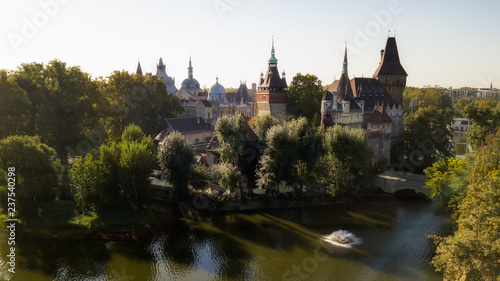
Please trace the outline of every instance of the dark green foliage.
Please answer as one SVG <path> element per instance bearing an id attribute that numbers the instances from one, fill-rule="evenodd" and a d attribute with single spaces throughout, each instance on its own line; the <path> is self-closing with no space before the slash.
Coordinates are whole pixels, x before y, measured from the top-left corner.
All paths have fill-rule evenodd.
<path id="1" fill-rule="evenodd" d="M 187 197 L 188 191 L 188 185 L 191 178 L 193 165 L 195 161 L 193 147 L 179 132 L 175 132 L 169 135 L 159 149 L 158 156 L 158 161 L 168 180 L 173 186 L 172 198 L 175 200 L 183 200 Z"/>
<path id="2" fill-rule="evenodd" d="M 451 126 L 453 122 L 453 111 L 450 109 L 438 109 L 433 106 L 420 108 L 415 114 L 405 116 L 405 129 L 404 134 L 405 148 L 405 155 L 407 162 L 404 168 L 417 173 L 422 173 L 424 169 L 430 166 L 435 162 L 442 158 L 454 156 L 452 140 L 452 133 Z"/>
<path id="3" fill-rule="evenodd" d="M 272 127 L 267 134 L 266 140 L 267 146 L 259 163 L 258 179 L 257 184 L 260 188 L 266 188 L 274 187 L 282 182 L 289 186 L 294 187 L 297 191 L 302 191 L 304 185 L 311 181 L 319 158 L 322 152 L 321 136 L 315 127 L 310 126 L 306 118 L 303 117 L 296 120 L 289 121 L 283 124 Z"/>
<path id="4" fill-rule="evenodd" d="M 319 126 L 320 122 L 318 112 L 321 106 L 322 95 L 323 91 L 321 84 L 321 80 L 319 80 L 317 76 L 309 74 L 303 75 L 299 72 L 293 79 L 289 87 L 287 96 L 288 98 L 288 113 L 297 118 L 301 116 L 306 117 L 315 126 Z"/>
<path id="5" fill-rule="evenodd" d="M 473 149 L 477 149 L 483 144 L 487 136 L 496 132 L 496 131 L 500 126 L 500 110 L 486 106 L 479 107 L 478 105 L 474 103 L 467 106 L 463 112 L 465 117 L 472 121 L 472 125 L 467 133 L 468 142 L 472 147 Z"/>
<path id="6" fill-rule="evenodd" d="M 357 187 L 359 187 L 370 174 L 370 161 L 371 155 L 364 131 L 360 129 L 356 129 L 350 130 L 344 127 L 338 126 L 327 128 L 324 138 L 324 145 L 325 153 L 322 160 L 323 168 L 323 181 L 328 188 L 329 193 L 333 195 L 340 191 L 342 193 L 352 192 Z"/>
<path id="7" fill-rule="evenodd" d="M 76 160 L 70 171 L 71 180 L 74 187 L 75 199 L 83 211 L 99 211 L 100 207 L 108 205 L 117 200 L 126 200 L 130 202 L 134 210 L 142 209 L 143 205 L 150 197 L 150 183 L 149 178 L 155 163 L 152 140 L 146 136 L 135 126 L 130 126 L 125 129 L 122 136 L 123 142 L 118 144 L 114 143 L 107 145 L 101 145 L 99 159 L 95 159 L 93 155 L 89 154 Z"/>
<path id="8" fill-rule="evenodd" d="M 26 135 L 32 133 L 27 130 L 29 121 L 31 104 L 29 100 L 26 92 L 15 83 L 7 80 L 7 73 L 4 72 L 0 74 L 0 139 L 10 135 Z"/>
<path id="9" fill-rule="evenodd" d="M 124 71 L 115 71 L 109 77 L 105 86 L 104 95 L 108 101 L 106 105 L 108 113 L 109 133 L 112 140 L 118 140 L 123 128 L 131 124 L 139 126 L 146 134 L 151 135 L 155 134 L 159 123 L 162 119 L 167 118 L 176 117 L 178 113 L 183 111 L 179 98 L 167 92 L 165 85 L 161 77 L 148 73 L 144 75 L 137 75 Z"/>
<path id="10" fill-rule="evenodd" d="M 17 204 L 16 207 L 20 217 L 27 217 L 37 215 L 39 207 L 42 208 L 44 203 L 52 201 L 55 195 L 54 191 L 58 184 L 57 169 L 58 163 L 56 159 L 56 153 L 53 149 L 42 143 L 38 137 L 20 136 L 10 136 L 0 141 L 0 170 L 7 171 L 9 167 L 15 167 L 15 177 L 16 183 L 14 192 Z M 0 185 L 4 191 L 7 187 L 7 177 L 0 178 Z M 7 199 L 1 198 L 2 201 Z"/>

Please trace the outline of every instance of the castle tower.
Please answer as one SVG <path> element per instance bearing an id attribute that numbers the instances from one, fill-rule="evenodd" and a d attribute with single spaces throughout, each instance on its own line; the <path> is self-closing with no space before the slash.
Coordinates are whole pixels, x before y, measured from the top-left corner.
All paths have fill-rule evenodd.
<path id="1" fill-rule="evenodd" d="M 136 74 L 141 75 L 143 75 L 142 68 L 139 60 L 137 67 Z"/>
<path id="2" fill-rule="evenodd" d="M 396 42 L 395 37 L 389 37 L 384 50 L 381 50 L 381 61 L 378 68 L 373 75 L 391 96 L 396 104 L 402 104 L 403 94 L 406 84 L 407 74 L 400 62 Z"/>
<path id="3" fill-rule="evenodd" d="M 271 57 L 268 61 L 268 68 L 266 73 L 261 73 L 257 94 L 257 104 L 259 115 L 270 114 L 274 117 L 280 119 L 287 113 L 287 90 L 288 88 L 285 77 L 281 78 L 277 66 L 278 61 L 275 55 L 274 40 L 273 38 L 271 53 Z"/>
<path id="4" fill-rule="evenodd" d="M 157 63 L 157 70 L 156 75 L 161 77 L 166 85 L 167 91 L 168 93 L 175 94 L 177 91 L 177 89 L 175 85 L 175 80 L 171 77 L 167 75 L 166 70 L 166 66 L 163 61 L 161 57 L 160 56 L 159 63 L 158 65 Z"/>

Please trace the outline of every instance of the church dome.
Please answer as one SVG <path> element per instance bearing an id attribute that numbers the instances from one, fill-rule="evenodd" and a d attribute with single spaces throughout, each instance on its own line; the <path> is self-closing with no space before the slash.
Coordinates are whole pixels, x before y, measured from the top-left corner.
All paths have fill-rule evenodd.
<path id="1" fill-rule="evenodd" d="M 214 102 L 222 103 L 226 102 L 226 91 L 224 87 L 218 82 L 218 78 L 216 78 L 216 82 L 211 88 L 208 95 L 208 99 L 211 101 L 216 101 Z"/>
<path id="2" fill-rule="evenodd" d="M 202 90 L 198 81 L 194 78 L 187 78 L 182 82 L 180 90 L 183 91 L 202 91 Z"/>

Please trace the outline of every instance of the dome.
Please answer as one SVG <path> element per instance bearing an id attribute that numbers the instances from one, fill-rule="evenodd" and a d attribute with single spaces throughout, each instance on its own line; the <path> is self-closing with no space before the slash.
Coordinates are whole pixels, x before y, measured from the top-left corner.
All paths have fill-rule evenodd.
<path id="1" fill-rule="evenodd" d="M 198 81 L 194 78 L 187 78 L 182 82 L 181 86 L 180 91 L 202 91 L 202 90 Z"/>
<path id="2" fill-rule="evenodd" d="M 218 78 L 216 78 L 216 82 L 211 88 L 208 95 L 208 100 L 213 101 L 220 103 L 222 103 L 226 102 L 226 91 L 224 87 L 218 82 Z"/>
<path id="3" fill-rule="evenodd" d="M 162 58 L 160 58 L 159 63 L 158 65 L 157 63 L 157 70 L 156 75 L 161 77 L 164 82 L 165 83 L 167 88 L 167 92 L 174 94 L 177 92 L 177 88 L 175 86 L 175 80 L 166 74 L 166 66 L 163 62 Z"/>

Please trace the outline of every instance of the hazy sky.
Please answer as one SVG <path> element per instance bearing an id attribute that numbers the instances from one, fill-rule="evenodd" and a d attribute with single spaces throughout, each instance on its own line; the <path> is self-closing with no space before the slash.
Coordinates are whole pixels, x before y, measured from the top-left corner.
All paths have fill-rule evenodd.
<path id="1" fill-rule="evenodd" d="M 380 60 L 380 49 L 384 48 L 389 30 L 395 30 L 400 59 L 408 75 L 408 85 L 421 87 L 425 85 L 487 87 L 492 80 L 494 86 L 500 87 L 500 1 L 422 0 L 319 1 L 241 0 L 133 0 L 112 1 L 44 0 L 38 1 L 0 0 L 0 69 L 15 69 L 22 63 L 37 61 L 45 63 L 56 58 L 72 65 L 77 65 L 94 77 L 107 76 L 115 70 L 135 71 L 139 59 L 144 72 L 156 72 L 156 64 L 161 56 L 167 66 L 167 73 L 176 78 L 177 88 L 187 76 L 188 59 L 191 53 L 195 76 L 202 86 L 211 87 L 217 75 L 221 84 L 227 87 L 237 87 L 240 81 L 257 82 L 261 71 L 266 71 L 271 47 L 271 39 L 274 34 L 278 69 L 286 71 L 289 82 L 297 72 L 316 74 L 326 86 L 341 75 L 344 43 L 346 39 L 349 46 L 349 76 L 372 76 Z"/>

